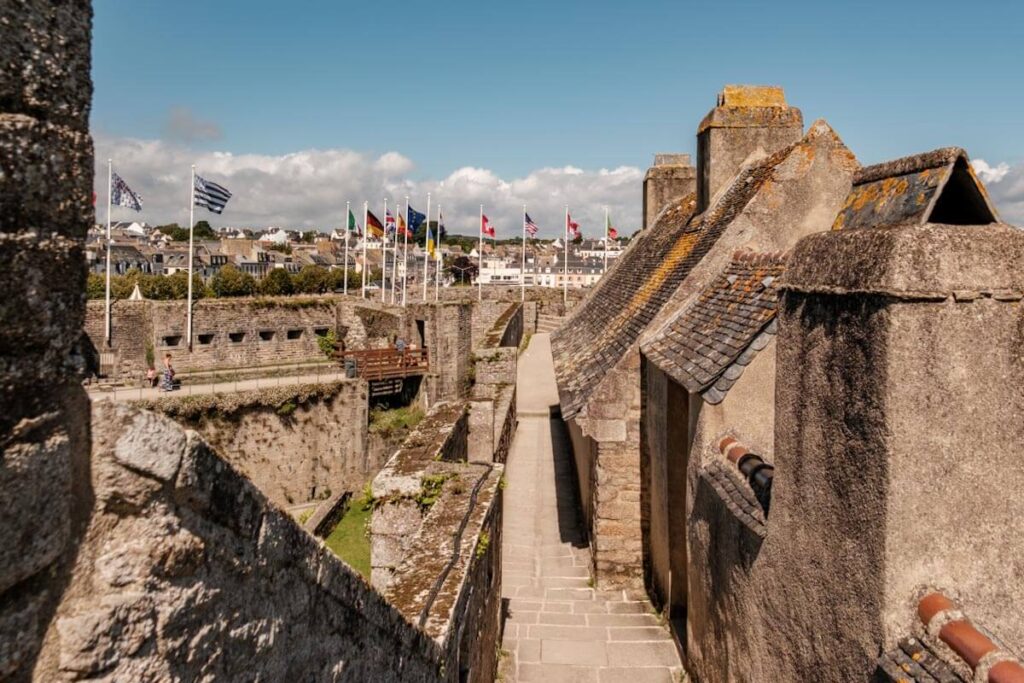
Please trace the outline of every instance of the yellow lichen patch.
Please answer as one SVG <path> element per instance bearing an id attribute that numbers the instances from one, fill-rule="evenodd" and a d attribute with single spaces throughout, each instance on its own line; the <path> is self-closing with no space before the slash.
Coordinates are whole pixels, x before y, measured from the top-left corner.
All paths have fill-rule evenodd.
<path id="1" fill-rule="evenodd" d="M 719 97 L 719 105 L 734 107 L 786 107 L 786 102 L 783 88 L 777 86 L 739 85 L 725 85 Z"/>

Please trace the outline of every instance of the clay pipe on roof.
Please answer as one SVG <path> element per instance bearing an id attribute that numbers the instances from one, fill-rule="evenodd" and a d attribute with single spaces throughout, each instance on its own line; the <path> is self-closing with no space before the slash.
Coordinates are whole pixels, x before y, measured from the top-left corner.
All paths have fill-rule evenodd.
<path id="1" fill-rule="evenodd" d="M 747 481 L 762 507 L 766 515 L 769 509 L 771 489 L 774 471 L 774 467 L 763 460 L 759 455 L 750 453 L 746 447 L 735 439 L 728 436 L 719 441 L 720 450 L 730 462 L 734 464 Z"/>
<path id="2" fill-rule="evenodd" d="M 918 615 L 927 629 L 941 640 L 971 667 L 972 671 L 977 672 L 979 665 L 985 662 L 988 667 L 986 680 L 990 683 L 1024 683 L 1024 668 L 1017 659 L 999 651 L 998 647 L 986 636 L 975 628 L 968 618 L 959 611 L 955 603 L 939 592 L 931 592 L 920 599 L 918 606 Z"/>

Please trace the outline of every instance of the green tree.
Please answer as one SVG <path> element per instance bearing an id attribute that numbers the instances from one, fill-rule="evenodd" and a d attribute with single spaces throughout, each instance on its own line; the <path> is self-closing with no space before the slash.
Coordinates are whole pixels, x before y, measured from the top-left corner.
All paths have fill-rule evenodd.
<path id="1" fill-rule="evenodd" d="M 447 273 L 454 281 L 460 285 L 472 283 L 478 272 L 478 267 L 476 263 L 467 256 L 461 255 L 454 258 L 445 269 Z"/>
<path id="2" fill-rule="evenodd" d="M 183 300 L 188 298 L 188 274 L 186 270 L 180 270 L 172 275 L 165 278 L 171 294 L 170 298 Z M 192 279 L 193 291 L 192 293 L 193 299 L 200 299 L 206 297 L 206 288 L 199 274 L 194 273 Z"/>
<path id="3" fill-rule="evenodd" d="M 303 267 L 293 278 L 294 291 L 297 293 L 310 294 L 317 294 L 327 291 L 329 284 L 328 272 L 325 268 L 310 264 Z"/>
<path id="4" fill-rule="evenodd" d="M 172 240 L 177 241 L 187 242 L 189 238 L 189 233 L 187 227 L 182 227 L 175 223 L 158 226 L 158 228 L 162 233 L 168 235 Z M 218 239 L 218 235 L 206 220 L 201 220 L 196 222 L 193 231 L 193 240 L 213 240 Z"/>
<path id="5" fill-rule="evenodd" d="M 86 290 L 87 299 L 105 299 L 105 276 L 94 273 L 89 273 L 87 277 Z"/>
<path id="6" fill-rule="evenodd" d="M 124 275 L 112 275 L 111 280 L 111 295 L 113 299 L 126 299 L 130 297 L 136 284 L 140 281 L 142 274 L 138 269 L 132 268 L 127 271 Z"/>
<path id="7" fill-rule="evenodd" d="M 292 278 L 284 268 L 274 268 L 257 284 L 257 290 L 259 294 L 270 296 L 283 296 L 292 294 L 294 290 Z"/>
<path id="8" fill-rule="evenodd" d="M 175 292 L 171 282 L 170 278 L 158 275 L 143 275 L 139 281 L 140 291 L 145 298 L 155 300 L 166 300 L 173 299 Z"/>
<path id="9" fill-rule="evenodd" d="M 250 275 L 240 270 L 232 264 L 226 264 L 211 278 L 210 287 L 215 297 L 227 297 L 250 296 L 256 292 L 256 280 Z"/>
<path id="10" fill-rule="evenodd" d="M 328 283 L 327 287 L 328 291 L 337 292 L 344 291 L 345 286 L 346 270 L 343 268 L 336 268 L 328 271 L 327 279 Z M 361 275 L 355 272 L 354 268 L 348 270 L 347 274 L 348 280 L 348 289 L 350 291 L 361 286 Z"/>

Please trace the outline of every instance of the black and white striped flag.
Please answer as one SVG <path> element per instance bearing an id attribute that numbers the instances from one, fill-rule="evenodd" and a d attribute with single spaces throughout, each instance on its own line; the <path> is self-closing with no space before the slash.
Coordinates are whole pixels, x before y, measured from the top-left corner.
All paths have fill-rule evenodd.
<path id="1" fill-rule="evenodd" d="M 198 175 L 195 175 L 194 200 L 195 206 L 204 207 L 216 214 L 221 214 L 232 194 L 225 188 L 220 185 L 204 179 Z"/>

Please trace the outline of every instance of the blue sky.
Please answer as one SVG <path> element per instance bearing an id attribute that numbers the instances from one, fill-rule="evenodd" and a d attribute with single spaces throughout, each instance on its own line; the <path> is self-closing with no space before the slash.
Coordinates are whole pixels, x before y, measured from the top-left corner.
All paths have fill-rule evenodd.
<path id="1" fill-rule="evenodd" d="M 802 108 L 806 123 L 824 116 L 865 164 L 946 145 L 959 145 L 992 165 L 1007 164 L 1012 178 L 1024 158 L 1020 121 L 1024 103 L 1024 2 L 901 2 L 532 2 L 499 3 L 293 2 L 136 2 L 96 0 L 94 30 L 94 106 L 91 124 L 101 146 L 122 138 L 156 140 L 201 152 L 280 156 L 304 150 L 353 150 L 372 160 L 395 151 L 410 162 L 400 173 L 409 184 L 445 178 L 459 168 L 485 169 L 504 181 L 527 178 L 538 169 L 572 167 L 590 173 L 600 169 L 645 168 L 656 151 L 693 151 L 695 127 L 726 82 L 782 84 L 790 103 Z M 615 207 L 632 221 L 639 207 L 639 187 L 634 207 Z"/>

